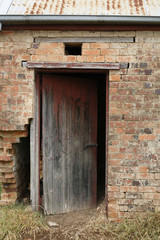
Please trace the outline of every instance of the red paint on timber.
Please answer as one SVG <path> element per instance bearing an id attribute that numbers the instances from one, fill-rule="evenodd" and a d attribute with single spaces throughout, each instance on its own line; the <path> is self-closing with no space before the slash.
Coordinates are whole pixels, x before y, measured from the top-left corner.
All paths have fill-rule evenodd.
<path id="1" fill-rule="evenodd" d="M 73 210 L 77 209 L 77 206 L 83 209 L 85 207 L 94 207 L 96 204 L 96 187 L 97 183 L 96 178 L 96 161 L 97 149 L 90 149 L 84 150 L 83 147 L 86 141 L 96 142 L 97 138 L 97 89 L 95 80 L 91 80 L 84 76 L 83 78 L 72 75 L 54 75 L 44 74 L 42 80 L 43 95 L 47 100 L 43 103 L 48 110 L 43 112 L 48 114 L 45 122 L 43 118 L 43 124 L 45 124 L 48 119 L 52 118 L 48 106 L 53 106 L 53 120 L 51 126 L 49 124 L 43 130 L 47 130 L 49 126 L 54 128 L 53 145 L 51 146 L 47 136 L 43 140 L 46 147 L 46 143 L 50 145 L 50 149 L 57 149 L 56 156 L 53 155 L 53 159 L 55 157 L 65 149 L 68 148 L 68 159 L 66 155 L 64 163 L 65 165 L 66 160 L 73 164 L 68 164 L 67 170 L 62 175 L 56 176 L 64 180 L 69 177 L 69 181 L 72 180 L 72 176 L 68 175 L 68 170 L 76 176 L 80 176 L 80 180 L 72 182 L 74 189 L 77 183 L 78 183 L 80 191 L 80 196 L 76 196 L 71 184 L 65 185 L 72 191 L 67 191 L 67 194 L 71 194 L 71 199 L 73 198 L 77 199 Z M 61 141 L 61 145 L 57 145 L 59 140 Z M 70 209 L 70 201 L 67 209 Z M 82 202 L 88 205 L 82 206 Z M 87 179 L 85 176 L 87 170 Z M 84 190 L 88 192 L 87 196 Z M 85 187 L 88 180 L 87 188 Z M 51 168 L 47 170 L 50 172 Z M 59 188 L 57 191 L 61 191 Z M 83 181 L 79 184 L 78 182 Z M 52 181 L 53 185 L 54 181 Z"/>
<path id="2" fill-rule="evenodd" d="M 62 30 L 66 31 L 67 28 L 67 31 L 82 31 L 80 30 L 87 31 L 114 31 L 112 30 L 119 31 L 128 31 L 139 30 L 143 31 L 144 30 L 151 31 L 155 30 L 156 31 L 160 31 L 160 25 L 64 25 L 66 24 L 62 25 L 8 25 L 4 24 L 2 27 L 2 31 L 5 30 L 47 30 L 45 31 L 52 30 Z"/>

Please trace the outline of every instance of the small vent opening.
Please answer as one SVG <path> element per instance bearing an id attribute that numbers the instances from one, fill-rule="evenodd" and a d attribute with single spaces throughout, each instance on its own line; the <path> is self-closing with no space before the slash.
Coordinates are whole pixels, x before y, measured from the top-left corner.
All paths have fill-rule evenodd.
<path id="1" fill-rule="evenodd" d="M 65 55 L 81 55 L 82 53 L 82 43 L 65 43 Z"/>

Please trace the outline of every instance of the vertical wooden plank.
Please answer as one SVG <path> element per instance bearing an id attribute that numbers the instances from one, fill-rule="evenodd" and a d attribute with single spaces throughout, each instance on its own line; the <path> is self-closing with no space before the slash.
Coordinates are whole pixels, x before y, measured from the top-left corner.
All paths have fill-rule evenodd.
<path id="1" fill-rule="evenodd" d="M 96 167 L 97 149 L 92 147 L 90 148 L 84 149 L 84 145 L 87 143 L 97 143 L 97 85 L 95 79 L 91 82 L 86 78 L 79 78 L 72 76 L 65 76 L 44 74 L 42 82 L 43 108 L 43 118 L 42 122 L 43 136 L 42 134 L 43 144 L 44 196 L 45 210 L 47 214 L 61 213 L 66 212 L 93 207 L 96 205 Z"/>
<path id="2" fill-rule="evenodd" d="M 43 123 L 42 130 L 42 146 L 43 152 L 42 150 L 43 158 L 43 179 L 44 197 L 44 208 L 47 209 L 48 212 L 46 213 L 50 214 L 50 204 L 52 204 L 52 188 L 50 192 L 49 190 L 52 183 L 52 174 L 50 177 L 48 169 L 49 170 L 53 169 L 52 162 L 52 158 L 51 160 L 52 154 L 52 148 L 50 144 L 52 143 L 52 132 L 53 134 L 52 125 L 48 122 L 48 118 L 52 120 L 49 115 L 51 111 L 50 109 L 50 105 L 52 101 L 51 96 L 47 99 L 47 90 L 44 90 L 42 94 L 42 104 L 43 108 L 42 115 L 42 125 Z M 48 141 L 47 142 L 44 138 L 44 132 L 45 132 L 47 127 L 51 128 L 46 137 L 47 137 Z M 42 87 L 43 89 L 43 85 L 42 83 Z M 47 116 L 46 118 L 44 117 Z"/>
<path id="3" fill-rule="evenodd" d="M 30 135 L 30 151 L 31 165 L 30 169 L 31 173 L 30 175 L 31 191 L 30 199 L 32 204 L 32 210 L 34 211 L 38 211 L 39 209 L 39 167 L 40 147 L 40 75 L 38 74 L 36 75 L 35 94 L 35 99 L 34 116 L 31 122 Z"/>

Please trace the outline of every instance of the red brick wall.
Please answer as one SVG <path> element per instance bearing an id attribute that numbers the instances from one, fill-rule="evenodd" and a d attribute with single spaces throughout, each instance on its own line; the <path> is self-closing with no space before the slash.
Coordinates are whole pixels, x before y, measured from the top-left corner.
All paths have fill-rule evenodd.
<path id="1" fill-rule="evenodd" d="M 122 217 L 131 217 L 140 212 L 160 210 L 160 100 L 160 37 L 160 32 L 145 31 L 139 32 L 73 32 L 17 31 L 9 32 L 1 31 L 0 36 L 0 117 L 1 120 L 0 125 L 0 181 L 3 183 L 9 183 L 8 189 L 14 189 L 10 193 L 6 192 L 5 185 L 3 184 L 2 200 L 7 200 L 16 199 L 16 183 L 12 169 L 13 164 L 12 143 L 19 141 L 20 137 L 26 136 L 25 126 L 29 123 L 29 119 L 33 117 L 34 93 L 34 71 L 21 66 L 21 61 L 42 61 L 65 62 L 117 62 L 128 63 L 129 68 L 117 70 L 111 70 L 109 73 L 109 114 L 108 185 L 108 196 L 109 200 L 108 211 L 108 215 L 111 220 L 117 220 Z M 134 37 L 136 42 L 130 43 L 118 43 L 114 42 L 104 43 L 84 43 L 82 46 L 82 56 L 64 56 L 64 43 L 34 43 L 34 38 L 39 36 L 49 37 Z"/>
<path id="2" fill-rule="evenodd" d="M 13 202 L 17 199 L 18 195 L 18 183 L 16 180 L 17 178 L 15 168 L 14 153 L 13 144 L 18 143 L 20 143 L 20 137 L 25 137 L 29 134 L 28 133 L 27 131 L 0 131 L 0 177 L 0 181 L 2 184 L 2 189 L 3 191 L 1 195 L 1 199 L 0 203 Z"/>

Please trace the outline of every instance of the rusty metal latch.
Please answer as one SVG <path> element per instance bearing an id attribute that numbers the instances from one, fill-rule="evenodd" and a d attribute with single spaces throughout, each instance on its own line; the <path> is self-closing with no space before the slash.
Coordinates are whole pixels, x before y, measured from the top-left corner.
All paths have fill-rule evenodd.
<path id="1" fill-rule="evenodd" d="M 98 144 L 85 144 L 84 146 L 84 150 L 85 149 L 89 147 L 98 147 Z"/>

